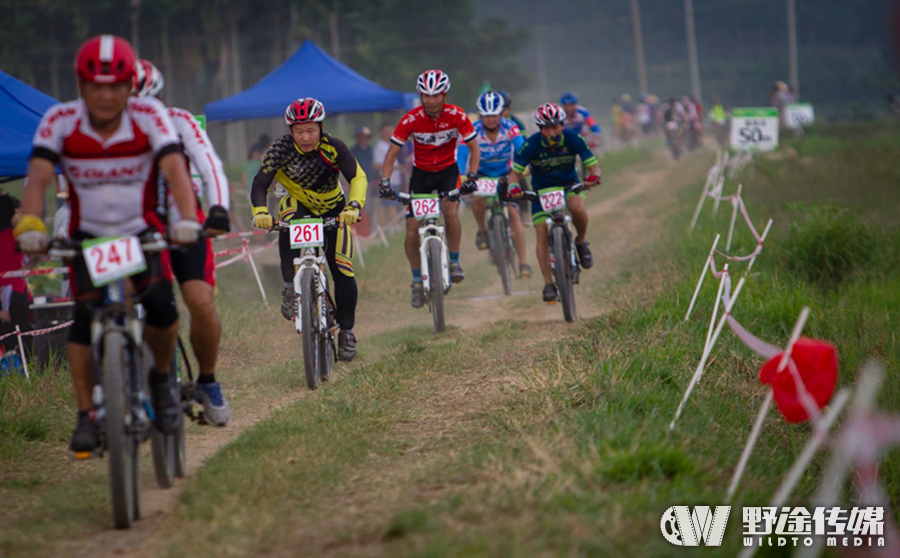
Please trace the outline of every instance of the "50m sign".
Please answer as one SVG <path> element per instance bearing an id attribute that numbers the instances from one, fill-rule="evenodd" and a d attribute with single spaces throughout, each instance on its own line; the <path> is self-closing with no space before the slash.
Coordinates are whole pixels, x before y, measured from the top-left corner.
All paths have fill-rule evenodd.
<path id="1" fill-rule="evenodd" d="M 771 151 L 777 148 L 779 137 L 779 123 L 778 110 L 774 108 L 746 108 L 744 109 L 733 109 L 732 114 L 732 122 L 730 143 L 733 148 L 740 151 Z"/>

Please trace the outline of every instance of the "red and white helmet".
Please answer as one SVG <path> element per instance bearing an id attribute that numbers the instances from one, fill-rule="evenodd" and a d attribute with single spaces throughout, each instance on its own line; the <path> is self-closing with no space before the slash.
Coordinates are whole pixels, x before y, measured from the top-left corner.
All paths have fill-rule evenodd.
<path id="1" fill-rule="evenodd" d="M 111 35 L 100 35 L 87 40 L 80 48 L 75 59 L 75 68 L 77 75 L 80 80 L 107 84 L 112 83 L 132 82 L 135 70 L 136 57 L 133 49 L 129 42 L 123 38 Z"/>
<path id="2" fill-rule="evenodd" d="M 557 104 L 548 102 L 537 107 L 534 114 L 535 123 L 540 127 L 557 125 L 562 123 L 566 120 L 567 116 L 564 109 Z"/>
<path id="3" fill-rule="evenodd" d="M 163 76 L 156 66 L 146 59 L 138 59 L 135 68 L 134 86 L 132 94 L 137 97 L 156 97 L 164 87 L 165 81 Z"/>
<path id="4" fill-rule="evenodd" d="M 319 101 L 311 97 L 307 98 L 301 98 L 294 101 L 285 109 L 284 120 L 288 126 L 303 123 L 320 123 L 324 121 L 326 114 L 323 104 Z"/>
<path id="5" fill-rule="evenodd" d="M 448 92 L 451 86 L 448 74 L 440 70 L 433 69 L 425 72 L 420 75 L 417 80 L 417 91 L 422 94 L 431 95 L 436 95 Z"/>

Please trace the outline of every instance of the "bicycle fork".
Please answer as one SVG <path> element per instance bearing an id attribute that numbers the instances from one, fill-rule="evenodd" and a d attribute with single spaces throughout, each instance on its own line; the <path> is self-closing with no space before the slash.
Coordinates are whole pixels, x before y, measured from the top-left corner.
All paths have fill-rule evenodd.
<path id="1" fill-rule="evenodd" d="M 429 243 L 439 242 L 441 257 L 442 282 L 445 293 L 449 290 L 451 285 L 449 275 L 449 256 L 444 235 L 444 228 L 437 225 L 429 224 L 419 228 L 420 244 L 419 242 L 420 261 L 423 277 L 423 284 L 426 295 L 430 292 L 430 270 L 428 264 L 428 255 Z"/>
<path id="2" fill-rule="evenodd" d="M 323 257 L 307 252 L 300 258 L 294 259 L 294 264 L 297 268 L 294 278 L 295 304 L 297 310 L 304 303 L 301 299 L 301 294 L 302 290 L 300 280 L 303 270 L 307 268 L 311 268 L 315 270 L 316 276 L 316 300 L 317 318 L 319 326 L 319 331 L 324 331 L 328 328 L 327 319 L 327 296 L 326 289 L 327 285 L 325 275 L 322 269 Z M 296 310 L 294 323 L 297 333 L 302 332 L 302 322 Z"/>

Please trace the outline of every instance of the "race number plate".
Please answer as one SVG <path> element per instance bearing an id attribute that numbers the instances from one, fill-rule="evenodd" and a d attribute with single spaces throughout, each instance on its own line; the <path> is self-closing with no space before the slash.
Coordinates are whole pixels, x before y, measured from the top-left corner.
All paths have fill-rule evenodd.
<path id="1" fill-rule="evenodd" d="M 778 108 L 746 108 L 732 110 L 732 121 L 730 142 L 732 147 L 740 151 L 772 151 L 778 147 L 779 135 L 779 125 Z"/>
<path id="2" fill-rule="evenodd" d="M 322 219 L 312 218 L 304 218 L 290 221 L 290 233 L 291 247 L 295 249 L 307 247 L 319 247 L 324 246 L 324 228 Z"/>
<path id="3" fill-rule="evenodd" d="M 539 190 L 540 201 L 542 208 L 545 212 L 551 213 L 559 210 L 565 207 L 565 192 L 564 188 L 548 188 Z"/>
<path id="4" fill-rule="evenodd" d="M 477 190 L 473 194 L 478 197 L 491 197 L 497 195 L 498 180 L 489 178 L 481 178 L 476 181 Z"/>
<path id="5" fill-rule="evenodd" d="M 414 194 L 411 199 L 410 203 L 415 220 L 422 220 L 436 218 L 440 217 L 440 206 L 439 199 L 437 194 Z"/>
<path id="6" fill-rule="evenodd" d="M 84 243 L 82 248 L 83 256 L 93 285 L 99 287 L 136 274 L 146 270 L 146 262 L 139 239 L 133 235 L 123 237 L 108 237 L 93 239 Z"/>

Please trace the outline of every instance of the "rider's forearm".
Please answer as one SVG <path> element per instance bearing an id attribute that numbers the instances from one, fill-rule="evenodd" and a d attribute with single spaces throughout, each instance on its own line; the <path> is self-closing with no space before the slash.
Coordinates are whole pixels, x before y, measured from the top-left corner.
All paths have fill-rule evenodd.
<path id="1" fill-rule="evenodd" d="M 172 152 L 160 158 L 159 165 L 164 177 L 169 184 L 174 200 L 183 219 L 197 220 L 197 213 L 196 196 L 192 188 L 184 154 L 177 152 Z"/>
<path id="2" fill-rule="evenodd" d="M 359 204 L 361 210 L 365 205 L 368 182 L 366 174 L 357 161 L 356 176 L 349 180 L 350 185 L 349 202 L 355 201 Z"/>
<path id="3" fill-rule="evenodd" d="M 601 177 L 601 170 L 598 163 L 587 167 L 587 172 L 588 170 L 589 175 L 594 175 L 598 177 Z"/>
<path id="4" fill-rule="evenodd" d="M 55 167 L 54 163 L 46 159 L 38 157 L 33 157 L 29 160 L 28 167 L 28 173 L 26 181 L 26 186 L 23 191 L 21 206 L 22 214 L 40 217 L 43 213 L 46 189 L 53 179 L 54 175 Z"/>
<path id="5" fill-rule="evenodd" d="M 476 140 L 473 139 L 466 143 L 470 151 L 468 163 L 468 168 L 470 172 L 478 172 L 480 164 L 480 149 Z"/>
<path id="6" fill-rule="evenodd" d="M 400 152 L 400 147 L 392 143 L 389 148 L 384 160 L 381 171 L 381 179 L 389 178 L 394 170 L 395 163 Z"/>
<path id="7" fill-rule="evenodd" d="M 510 172 L 508 176 L 508 182 L 510 185 L 515 184 L 519 184 L 521 178 L 521 174 L 517 171 L 513 169 Z"/>

